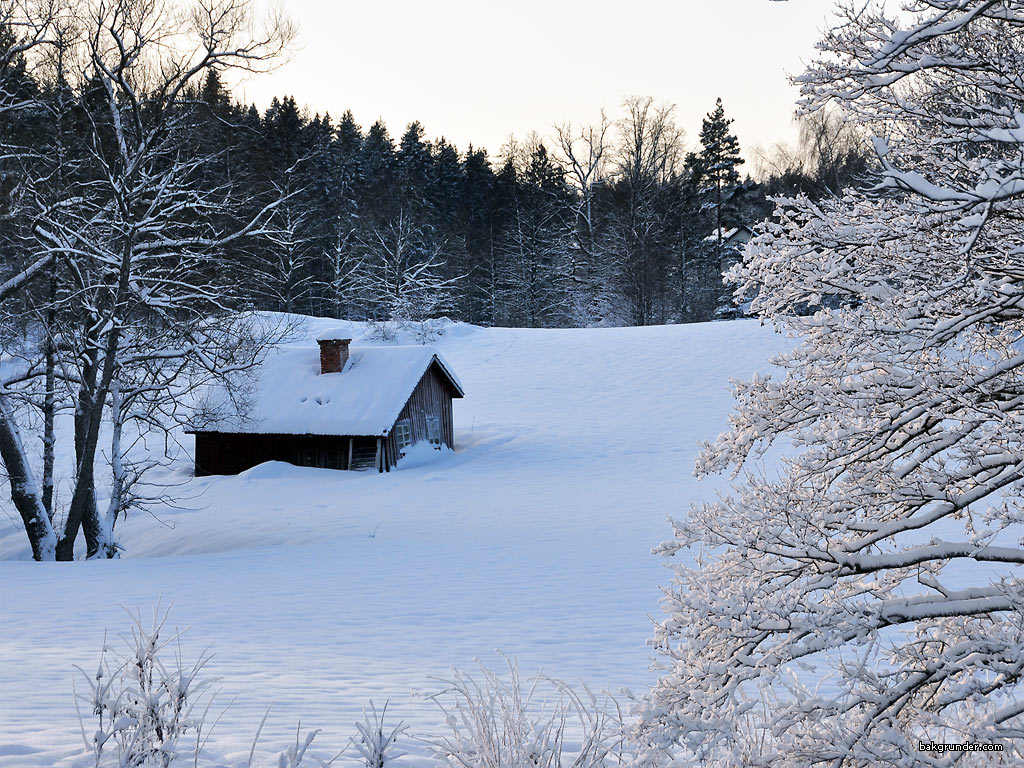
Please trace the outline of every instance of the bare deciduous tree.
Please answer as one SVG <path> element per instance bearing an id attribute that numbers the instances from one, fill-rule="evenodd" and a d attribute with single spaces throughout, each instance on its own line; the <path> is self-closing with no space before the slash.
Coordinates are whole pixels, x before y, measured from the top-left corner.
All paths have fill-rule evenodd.
<path id="1" fill-rule="evenodd" d="M 671 249 L 674 244 L 674 231 L 666 208 L 671 207 L 675 198 L 673 182 L 681 171 L 683 156 L 683 132 L 674 123 L 674 106 L 656 106 L 653 99 L 634 97 L 625 102 L 626 115 L 618 123 L 618 140 L 613 159 L 616 177 L 615 191 L 622 199 L 615 213 L 616 219 L 611 226 L 609 245 L 617 260 L 624 293 L 631 309 L 631 321 L 639 326 L 664 321 L 666 315 L 668 272 L 672 267 Z"/>
<path id="2" fill-rule="evenodd" d="M 10 379 L 0 391 L 0 449 L 10 480 L 13 501 L 20 511 L 37 559 L 73 559 L 77 534 L 84 529 L 88 556 L 114 556 L 113 519 L 97 510 L 95 477 L 101 422 L 112 401 L 117 412 L 138 395 L 130 386 L 146 379 L 148 399 L 173 395 L 185 368 L 228 371 L 252 365 L 258 345 L 241 336 L 230 337 L 231 321 L 221 327 L 220 349 L 210 349 L 209 317 L 228 310 L 231 296 L 215 265 L 219 253 L 230 241 L 259 232 L 275 203 L 228 231 L 213 223 L 239 199 L 233 185 L 211 186 L 204 177 L 204 157 L 194 152 L 191 140 L 199 84 L 207 71 L 230 68 L 263 69 L 280 53 L 291 31 L 280 18 L 260 32 L 253 28 L 245 0 L 199 0 L 187 14 L 156 0 L 103 0 L 53 11 L 63 33 L 45 41 L 50 59 L 58 62 L 54 87 L 65 90 L 66 119 L 74 119 L 78 138 L 63 160 L 65 167 L 59 176 L 46 162 L 38 163 L 22 182 L 32 215 L 37 260 L 10 281 L 9 293 L 23 292 L 30 277 L 44 269 L 56 276 L 54 301 L 59 310 L 46 334 L 59 342 L 46 348 L 60 355 L 69 404 L 74 410 L 75 477 L 59 537 L 53 527 L 19 432 Z M 114 448 L 115 489 L 125 490 L 120 451 Z M 112 511 L 122 512 L 120 495 Z"/>
<path id="3" fill-rule="evenodd" d="M 349 290 L 369 304 L 371 317 L 378 320 L 400 320 L 429 318 L 445 311 L 450 302 L 449 290 L 460 278 L 443 278 L 440 273 L 444 262 L 442 252 L 413 221 L 408 212 L 402 207 L 393 220 L 382 226 L 373 226 L 361 245 L 363 256 L 360 267 L 354 273 Z"/>

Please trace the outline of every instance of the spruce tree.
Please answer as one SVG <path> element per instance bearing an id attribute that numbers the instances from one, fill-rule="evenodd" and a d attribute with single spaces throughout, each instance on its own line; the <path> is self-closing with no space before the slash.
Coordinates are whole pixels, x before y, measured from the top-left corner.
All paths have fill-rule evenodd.
<path id="1" fill-rule="evenodd" d="M 330 147 L 331 185 L 331 212 L 333 240 L 327 252 L 327 269 L 321 277 L 325 313 L 341 318 L 362 317 L 362 309 L 352 290 L 358 263 L 357 243 L 362 212 L 361 205 L 364 197 L 365 181 L 363 166 L 363 134 L 351 111 L 346 111 L 339 121 Z"/>
<path id="2" fill-rule="evenodd" d="M 364 191 L 363 200 L 364 220 L 379 221 L 388 217 L 394 207 L 394 198 L 393 191 L 395 187 L 396 165 L 394 144 L 383 121 L 379 120 L 370 127 L 362 144 L 360 163 L 364 176 Z"/>
<path id="3" fill-rule="evenodd" d="M 467 255 L 464 229 L 460 221 L 461 197 L 463 172 L 462 161 L 456 148 L 442 137 L 434 143 L 431 149 L 432 164 L 428 196 L 437 242 L 444 244 L 444 274 L 446 278 L 457 278 L 469 274 L 475 266 Z M 469 311 L 468 290 L 457 297 L 457 302 L 453 308 L 458 316 L 465 318 Z"/>
<path id="4" fill-rule="evenodd" d="M 287 312 L 308 312 L 316 303 L 315 274 L 323 244 L 323 234 L 320 225 L 324 218 L 324 197 L 316 191 L 325 184 L 319 176 L 317 154 L 326 152 L 327 144 L 321 119 L 311 120 L 305 110 L 300 110 L 293 97 L 288 96 L 281 100 L 274 99 L 263 120 L 264 177 L 257 180 L 267 200 L 283 198 L 274 211 L 259 243 L 254 243 L 250 266 L 254 280 L 251 289 L 260 307 Z"/>
<path id="5" fill-rule="evenodd" d="M 562 170 L 553 160 L 542 142 L 537 141 L 527 148 L 512 147 L 499 177 L 501 184 L 511 184 L 511 207 L 501 245 L 505 252 L 501 293 L 504 300 L 504 315 L 499 322 L 526 327 L 548 327 L 568 324 L 571 317 L 569 294 L 572 277 L 567 256 L 570 239 L 571 193 Z"/>
<path id="6" fill-rule="evenodd" d="M 717 285 L 708 287 L 717 294 L 721 293 L 721 274 L 728 265 L 724 238 L 727 227 L 737 226 L 737 192 L 741 179 L 736 168 L 744 162 L 740 155 L 738 138 L 729 131 L 733 120 L 726 118 L 722 102 L 719 97 L 715 109 L 704 118 L 700 135 L 701 150 L 695 157 L 689 158 L 705 201 L 702 208 L 711 212 L 711 222 L 714 226 L 712 252 L 712 263 Z M 731 301 L 727 297 L 719 301 L 719 311 L 731 305 Z"/>
<path id="7" fill-rule="evenodd" d="M 469 322 L 490 324 L 494 322 L 493 300 L 496 272 L 495 230 L 500 228 L 496 223 L 496 179 L 485 150 L 469 146 L 462 164 L 461 182 L 458 197 L 457 219 L 462 231 L 461 239 L 464 245 L 465 263 L 461 272 L 467 275 L 462 308 L 464 318 Z"/>
<path id="8" fill-rule="evenodd" d="M 722 102 L 719 98 L 713 111 L 704 118 L 700 134 L 701 150 L 697 157 L 697 168 L 702 182 L 711 199 L 707 205 L 713 206 L 714 220 L 720 244 L 723 226 L 729 225 L 734 206 L 730 206 L 732 194 L 739 185 L 740 178 L 737 167 L 745 162 L 741 159 L 738 138 L 729 131 L 733 120 L 726 118 Z"/>

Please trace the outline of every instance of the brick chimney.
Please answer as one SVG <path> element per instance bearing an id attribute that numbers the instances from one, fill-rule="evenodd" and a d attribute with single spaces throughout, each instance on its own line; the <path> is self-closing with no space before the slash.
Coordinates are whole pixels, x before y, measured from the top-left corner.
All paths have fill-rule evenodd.
<path id="1" fill-rule="evenodd" d="M 349 357 L 349 345 L 352 339 L 322 339 L 318 341 L 320 349 L 321 374 L 337 373 L 342 371 Z"/>

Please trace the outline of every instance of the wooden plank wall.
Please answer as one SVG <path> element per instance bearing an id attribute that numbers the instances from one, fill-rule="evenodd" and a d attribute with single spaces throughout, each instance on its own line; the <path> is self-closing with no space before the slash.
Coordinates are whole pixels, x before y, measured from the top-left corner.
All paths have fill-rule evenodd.
<path id="1" fill-rule="evenodd" d="M 446 378 L 434 362 L 424 374 L 396 421 L 406 419 L 410 420 L 413 443 L 428 440 L 427 417 L 434 416 L 440 419 L 441 443 L 454 449 L 454 436 L 452 405 L 452 393 Z M 388 467 L 396 465 L 399 454 L 393 426 L 391 431 L 385 441 L 385 451 Z"/>
<path id="2" fill-rule="evenodd" d="M 195 434 L 196 446 L 195 456 L 197 476 L 216 474 L 236 474 L 266 461 L 277 460 L 297 465 L 337 469 L 349 469 L 349 438 L 345 436 L 233 434 L 223 433 L 201 432 Z M 355 438 L 356 442 L 365 441 L 373 442 L 374 438 Z"/>

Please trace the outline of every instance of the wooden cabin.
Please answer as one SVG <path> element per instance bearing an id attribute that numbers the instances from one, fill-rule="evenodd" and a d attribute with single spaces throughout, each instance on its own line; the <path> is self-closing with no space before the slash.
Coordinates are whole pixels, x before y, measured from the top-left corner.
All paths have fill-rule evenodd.
<path id="1" fill-rule="evenodd" d="M 262 366 L 251 410 L 244 419 L 213 418 L 187 431 L 195 436 L 195 475 L 236 474 L 266 461 L 282 461 L 296 465 L 338 469 L 391 471 L 408 447 L 422 442 L 454 449 L 453 399 L 464 397 L 463 386 L 436 349 L 420 346 L 379 346 L 350 348 L 351 339 L 320 338 L 318 351 L 310 345 L 285 347 L 272 354 Z"/>

